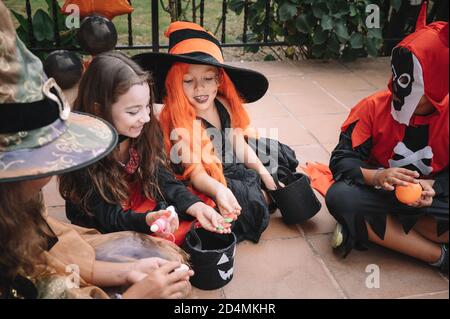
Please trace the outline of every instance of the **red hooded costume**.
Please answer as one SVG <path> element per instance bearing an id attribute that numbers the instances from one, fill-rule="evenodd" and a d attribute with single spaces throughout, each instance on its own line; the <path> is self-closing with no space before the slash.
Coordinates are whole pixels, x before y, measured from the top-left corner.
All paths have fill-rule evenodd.
<path id="1" fill-rule="evenodd" d="M 448 166 L 449 134 L 448 112 L 449 96 L 449 71 L 448 22 L 437 22 L 426 25 L 426 15 L 427 1 L 423 2 L 416 27 L 416 31 L 408 36 L 393 49 L 391 65 L 393 74 L 389 82 L 387 90 L 375 93 L 359 102 L 351 111 L 341 128 L 344 133 L 351 125 L 355 125 L 351 135 L 352 147 L 356 148 L 372 138 L 372 145 L 368 162 L 376 167 L 403 167 L 418 171 L 422 176 L 431 178 Z M 334 182 L 332 173 L 327 166 L 317 163 L 308 163 L 303 168 L 311 178 L 312 186 L 325 196 L 328 189 Z M 421 116 L 413 114 L 419 102 L 424 94 L 437 110 L 426 116 Z"/>
<path id="2" fill-rule="evenodd" d="M 432 176 L 448 166 L 449 134 L 448 112 L 449 96 L 448 79 L 449 75 L 448 22 L 436 22 L 426 26 L 426 0 L 422 6 L 415 32 L 409 35 L 393 49 L 391 65 L 393 74 L 389 84 L 389 89 L 375 94 L 364 99 L 355 106 L 341 128 L 344 133 L 351 124 L 356 122 L 352 135 L 352 146 L 356 148 L 371 137 L 373 145 L 369 162 L 377 166 L 390 167 L 403 167 L 417 171 L 423 176 Z M 419 102 L 424 94 L 437 110 L 427 116 L 421 116 L 413 114 Z"/>

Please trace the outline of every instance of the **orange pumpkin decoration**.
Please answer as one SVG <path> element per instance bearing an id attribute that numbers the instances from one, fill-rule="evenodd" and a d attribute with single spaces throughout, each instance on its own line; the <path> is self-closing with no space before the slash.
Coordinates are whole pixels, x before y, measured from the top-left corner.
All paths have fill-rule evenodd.
<path id="1" fill-rule="evenodd" d="M 67 15 L 71 13 L 70 9 L 65 9 L 70 5 L 77 5 L 79 9 L 80 13 L 80 17 L 83 18 L 94 13 L 101 15 L 105 17 L 110 20 L 117 16 L 131 13 L 133 9 L 127 0 L 66 0 L 61 10 L 63 14 Z"/>
<path id="2" fill-rule="evenodd" d="M 418 183 L 408 183 L 408 185 L 406 186 L 399 186 L 401 185 L 396 186 L 395 194 L 396 194 L 397 199 L 401 202 L 405 204 L 409 204 L 413 203 L 417 201 L 421 198 L 422 192 L 422 186 Z"/>

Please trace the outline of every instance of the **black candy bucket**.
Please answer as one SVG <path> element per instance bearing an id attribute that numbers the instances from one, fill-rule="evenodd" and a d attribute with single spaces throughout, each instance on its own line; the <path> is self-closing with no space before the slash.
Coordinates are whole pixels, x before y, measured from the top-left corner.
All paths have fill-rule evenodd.
<path id="1" fill-rule="evenodd" d="M 314 216 L 321 208 L 321 203 L 320 203 L 311 187 L 309 178 L 305 175 L 299 172 L 292 173 L 288 168 L 281 166 L 277 168 L 277 172 L 272 175 L 277 186 L 277 189 L 268 192 L 282 214 L 283 221 L 287 224 L 296 224 L 304 222 Z M 281 181 L 285 186 L 280 186 Z"/>
<path id="2" fill-rule="evenodd" d="M 199 289 L 210 290 L 221 288 L 232 280 L 234 268 L 234 260 L 236 245 L 236 237 L 234 233 L 226 234 L 219 234 L 210 232 L 202 228 L 196 228 L 194 223 L 190 230 L 186 235 L 182 248 L 191 256 L 190 261 L 195 274 L 190 279 L 191 284 Z"/>

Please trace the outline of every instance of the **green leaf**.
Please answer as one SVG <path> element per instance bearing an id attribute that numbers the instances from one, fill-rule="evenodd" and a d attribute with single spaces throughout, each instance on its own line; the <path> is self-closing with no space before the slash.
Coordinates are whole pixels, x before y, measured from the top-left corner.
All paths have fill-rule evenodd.
<path id="1" fill-rule="evenodd" d="M 322 44 L 320 45 L 313 45 L 312 50 L 312 54 L 315 58 L 319 58 L 323 57 L 324 53 L 326 52 L 327 48 L 326 44 Z"/>
<path id="2" fill-rule="evenodd" d="M 261 40 L 259 38 L 258 34 L 252 33 L 254 32 L 250 32 L 247 34 L 247 38 L 248 42 L 260 42 Z M 259 51 L 260 47 L 256 46 L 248 46 L 250 47 L 245 47 L 244 50 L 246 52 L 256 53 Z"/>
<path id="3" fill-rule="evenodd" d="M 352 3 L 351 3 L 349 8 L 350 10 L 350 16 L 353 17 L 357 15 L 357 10 L 354 4 Z"/>
<path id="4" fill-rule="evenodd" d="M 348 15 L 349 15 L 349 3 L 346 1 L 337 1 L 335 7 L 334 11 L 332 12 L 332 16 L 339 19 Z"/>
<path id="5" fill-rule="evenodd" d="M 52 0 L 45 0 L 45 1 L 47 4 L 48 9 L 47 11 L 51 16 L 52 14 Z"/>
<path id="6" fill-rule="evenodd" d="M 292 19 L 297 13 L 297 6 L 288 2 L 283 3 L 279 9 L 279 12 L 280 20 L 284 22 L 285 21 Z"/>
<path id="7" fill-rule="evenodd" d="M 332 36 L 327 43 L 327 49 L 332 52 L 338 54 L 340 53 L 340 44 L 336 36 Z"/>
<path id="8" fill-rule="evenodd" d="M 19 26 L 16 30 L 16 32 L 18 36 L 22 41 L 24 44 L 29 45 L 30 42 L 29 31 L 24 29 L 22 26 Z"/>
<path id="9" fill-rule="evenodd" d="M 324 15 L 321 20 L 321 24 L 320 24 L 323 30 L 331 30 L 333 27 L 333 22 L 332 18 L 328 15 Z"/>
<path id="10" fill-rule="evenodd" d="M 245 6 L 245 1 L 243 0 L 230 0 L 228 4 L 228 8 L 233 11 L 238 15 L 240 15 L 242 12 Z"/>
<path id="11" fill-rule="evenodd" d="M 321 27 L 319 26 L 317 26 L 312 38 L 315 45 L 319 45 L 325 43 L 328 37 L 328 33 L 327 31 L 323 31 Z"/>
<path id="12" fill-rule="evenodd" d="M 303 13 L 299 15 L 296 20 L 296 26 L 297 30 L 303 33 L 311 33 L 313 25 L 311 20 L 313 19 L 306 14 Z"/>
<path id="13" fill-rule="evenodd" d="M 63 31 L 67 30 L 67 28 L 65 25 L 65 21 L 66 17 L 61 13 L 61 8 L 58 2 L 56 0 L 56 14 L 58 25 L 58 29 L 60 32 Z M 46 0 L 46 1 L 48 9 L 47 11 L 50 18 L 51 16 L 52 24 L 53 24 L 54 15 L 53 14 L 53 0 Z"/>
<path id="14" fill-rule="evenodd" d="M 361 17 L 362 16 L 357 15 L 353 17 L 350 17 L 349 21 L 354 25 L 359 26 L 364 25 L 364 23 Z"/>
<path id="15" fill-rule="evenodd" d="M 383 38 L 382 34 L 382 30 L 378 28 L 369 28 L 367 32 L 367 37 L 370 38 L 378 39 L 382 40 Z"/>
<path id="16" fill-rule="evenodd" d="M 271 54 L 269 54 L 264 57 L 264 61 L 276 61 L 276 58 Z"/>
<path id="17" fill-rule="evenodd" d="M 336 35 L 340 37 L 343 41 L 340 42 L 343 42 L 348 41 L 350 37 L 349 36 L 347 27 L 343 20 L 338 20 L 335 25 L 335 31 Z"/>
<path id="18" fill-rule="evenodd" d="M 364 41 L 363 36 L 361 33 L 353 33 L 350 39 L 350 42 L 351 48 L 355 49 L 359 49 L 363 48 Z"/>
<path id="19" fill-rule="evenodd" d="M 398 12 L 401 6 L 402 2 L 402 0 L 391 0 L 391 5 L 394 9 L 394 10 Z"/>
<path id="20" fill-rule="evenodd" d="M 256 53 L 259 51 L 260 47 L 256 46 L 248 46 L 250 47 L 245 47 L 244 50 L 245 52 Z"/>
<path id="21" fill-rule="evenodd" d="M 345 0 L 347 1 L 338 1 L 337 4 L 337 13 L 342 15 L 346 15 L 349 14 L 349 1 Z"/>
<path id="22" fill-rule="evenodd" d="M 366 44 L 367 52 L 370 56 L 375 57 L 379 56 L 378 55 L 378 50 L 377 41 L 379 40 L 372 38 L 367 38 Z"/>
<path id="23" fill-rule="evenodd" d="M 276 36 L 283 36 L 285 34 L 285 30 L 283 26 L 276 24 L 272 24 L 272 27 L 274 32 Z"/>
<path id="24" fill-rule="evenodd" d="M 295 25 L 295 21 L 291 20 L 285 23 L 285 26 L 287 30 L 287 34 L 290 35 L 294 35 L 298 33 L 298 32 Z"/>
<path id="25" fill-rule="evenodd" d="M 35 14 L 32 20 L 33 26 L 33 31 L 35 38 L 38 42 L 40 42 L 44 40 L 52 41 L 54 38 L 53 23 L 51 19 L 47 13 L 41 9 L 38 9 Z"/>
<path id="26" fill-rule="evenodd" d="M 29 28 L 29 23 L 27 19 L 22 15 L 13 10 L 10 10 L 13 14 L 18 22 L 19 22 L 20 26 L 24 28 L 24 30 L 28 30 Z"/>
<path id="27" fill-rule="evenodd" d="M 337 13 L 338 9 L 337 5 L 335 0 L 331 1 L 327 1 L 326 4 L 331 14 Z"/>
<path id="28" fill-rule="evenodd" d="M 312 8 L 311 7 L 314 17 L 320 19 L 326 14 L 327 14 L 326 6 L 324 7 L 319 4 L 315 5 L 313 5 Z"/>
<path id="29" fill-rule="evenodd" d="M 301 46 L 302 45 L 308 45 L 308 44 L 310 41 L 309 35 L 301 33 L 297 33 L 294 35 L 290 35 L 286 37 L 285 36 L 285 41 L 290 44 L 293 45 Z"/>
<path id="30" fill-rule="evenodd" d="M 354 61 L 358 56 L 358 51 L 355 50 L 349 47 L 345 47 L 343 51 L 341 56 L 344 61 L 347 62 Z"/>
<path id="31" fill-rule="evenodd" d="M 71 29 L 73 30 L 69 30 L 61 32 L 61 45 L 64 46 L 73 46 L 71 47 L 77 46 L 78 42 L 76 35 L 77 35 L 77 30 L 75 29 Z"/>

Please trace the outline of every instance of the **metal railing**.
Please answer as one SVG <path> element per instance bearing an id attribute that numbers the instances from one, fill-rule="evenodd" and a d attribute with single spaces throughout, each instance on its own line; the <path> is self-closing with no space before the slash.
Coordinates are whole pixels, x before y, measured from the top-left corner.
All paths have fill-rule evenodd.
<path id="1" fill-rule="evenodd" d="M 248 26 L 248 11 L 250 0 L 245 0 L 243 11 L 242 42 L 227 42 L 227 29 L 228 0 L 222 0 L 222 13 L 219 21 L 221 25 L 221 32 L 220 37 L 223 47 L 264 47 L 289 45 L 284 41 L 277 41 L 269 40 L 271 9 L 272 0 L 257 0 L 260 1 L 265 1 L 265 16 L 263 24 L 263 40 L 259 42 L 248 41 L 249 37 Z M 148 0 L 151 17 L 151 37 L 148 44 L 140 45 L 134 44 L 133 25 L 133 14 L 128 14 L 127 21 L 127 30 L 128 36 L 126 45 L 118 45 L 116 49 L 132 50 L 149 49 L 157 52 L 161 49 L 167 48 L 168 45 L 160 43 L 159 32 L 160 32 L 159 23 L 160 21 L 159 16 L 160 0 Z M 408 11 L 402 7 L 385 28 L 384 33 L 385 50 L 384 54 L 389 55 L 391 48 L 403 38 L 406 34 L 399 33 L 404 27 L 409 15 L 417 16 L 419 7 Z M 58 25 L 58 17 L 56 13 L 57 7 L 57 0 L 52 0 L 53 23 L 54 39 L 54 46 L 42 48 L 36 47 L 36 41 L 34 36 L 32 20 L 32 9 L 30 0 L 25 0 L 27 20 L 29 24 L 29 32 L 30 46 L 33 51 L 50 51 L 58 49 L 74 49 L 70 48 L 61 47 L 60 31 Z M 448 21 L 448 12 L 449 0 L 434 0 L 435 4 L 432 8 L 428 15 L 428 22 L 434 21 L 437 18 L 441 20 Z M 205 0 L 189 0 L 192 8 L 192 21 L 204 26 L 205 18 Z M 386 1 L 383 10 L 385 13 L 389 12 L 390 2 Z M 132 5 L 132 0 L 127 1 Z M 407 5 L 406 0 L 402 5 Z M 221 1 L 219 0 L 209 0 L 212 1 Z"/>
<path id="2" fill-rule="evenodd" d="M 262 42 L 248 42 L 248 1 L 245 1 L 244 9 L 242 42 L 226 42 L 226 26 L 228 9 L 227 0 L 222 0 L 222 14 L 220 21 L 222 26 L 221 31 L 221 42 L 223 47 L 250 47 L 277 46 L 286 45 L 287 43 L 283 41 L 269 41 L 270 20 L 271 0 L 261 0 L 266 1 L 264 27 L 264 34 Z M 127 32 L 128 34 L 127 45 L 120 45 L 115 48 L 117 49 L 131 50 L 150 49 L 156 52 L 163 48 L 168 48 L 168 45 L 160 43 L 159 34 L 159 9 L 160 5 L 159 0 L 148 0 L 151 14 L 151 38 L 149 44 L 139 45 L 134 44 L 133 29 L 133 14 L 128 14 L 127 21 Z M 58 49 L 70 49 L 61 47 L 60 32 L 58 25 L 58 17 L 56 13 L 57 4 L 57 0 L 52 0 L 54 39 L 55 46 L 46 48 L 35 47 L 36 42 L 33 31 L 32 18 L 32 9 L 30 0 L 26 0 L 26 9 L 27 19 L 29 23 L 29 34 L 31 49 L 37 51 L 50 51 Z M 205 0 L 201 0 L 197 6 L 197 0 L 190 0 L 192 5 L 192 21 L 197 23 L 198 17 L 200 26 L 204 26 L 205 18 Z M 132 0 L 127 1 L 132 5 Z M 198 10 L 201 15 L 197 16 Z"/>

